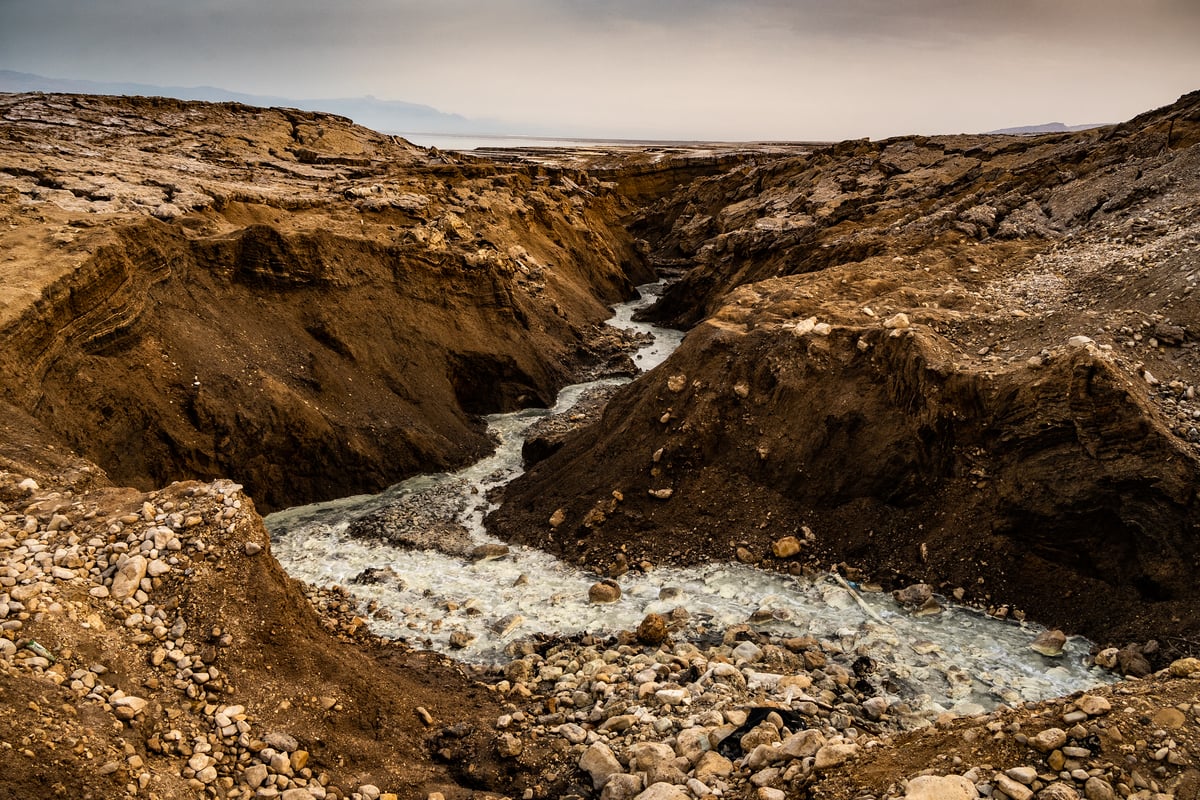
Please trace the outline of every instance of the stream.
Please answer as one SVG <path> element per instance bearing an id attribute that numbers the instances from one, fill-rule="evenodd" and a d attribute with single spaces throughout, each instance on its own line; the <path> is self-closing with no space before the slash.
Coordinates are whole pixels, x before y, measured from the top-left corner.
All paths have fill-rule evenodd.
<path id="1" fill-rule="evenodd" d="M 317 586 L 342 585 L 359 600 L 374 632 L 477 664 L 501 664 L 507 643 L 535 635 L 558 636 L 634 629 L 646 614 L 684 607 L 691 616 L 685 636 L 710 642 L 728 627 L 746 623 L 778 635 L 809 635 L 839 644 L 848 661 L 866 653 L 914 696 L 926 697 L 926 712 L 982 713 L 996 706 L 1069 694 L 1116 678 L 1086 663 L 1090 642 L 1070 637 L 1060 658 L 1048 658 L 1029 648 L 1043 628 L 1033 624 L 998 620 L 941 599 L 942 613 L 918 616 L 896 604 L 888 593 L 866 591 L 832 574 L 812 579 L 765 572 L 739 564 L 657 569 L 645 574 L 628 573 L 620 579 L 623 597 L 615 604 L 589 604 L 588 589 L 599 577 L 536 549 L 511 545 L 505 555 L 474 560 L 464 553 L 396 546 L 383 541 L 351 537 L 347 532 L 355 519 L 393 509 L 418 509 L 422 519 L 432 517 L 462 532 L 474 546 L 503 544 L 486 533 L 482 520 L 492 508 L 488 493 L 522 473 L 521 448 L 527 428 L 542 418 L 567 411 L 585 392 L 598 386 L 622 384 L 628 379 L 608 379 L 564 388 L 553 409 L 528 409 L 486 418 L 498 446 L 493 454 L 458 472 L 416 476 L 382 492 L 284 510 L 266 517 L 274 555 L 291 576 Z M 640 286 L 641 299 L 618 306 L 609 324 L 653 336 L 633 357 L 644 372 L 660 364 L 680 343 L 683 333 L 633 321 L 633 313 L 654 301 L 663 284 Z"/>

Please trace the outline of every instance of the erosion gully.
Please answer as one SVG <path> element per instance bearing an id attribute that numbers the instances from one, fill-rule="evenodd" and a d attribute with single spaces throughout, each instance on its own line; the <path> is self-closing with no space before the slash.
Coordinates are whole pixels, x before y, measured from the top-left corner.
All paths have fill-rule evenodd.
<path id="1" fill-rule="evenodd" d="M 897 605 L 889 594 L 860 587 L 833 573 L 816 578 L 797 578 L 737 564 L 717 564 L 686 568 L 661 568 L 621 577 L 623 599 L 613 604 L 590 604 L 587 590 L 599 577 L 536 549 L 513 546 L 502 556 L 478 561 L 434 550 L 405 548 L 346 535 L 352 520 L 398 503 L 434 510 L 439 519 L 464 526 L 475 544 L 500 543 L 486 533 L 482 520 L 493 507 L 489 493 L 522 473 L 521 449 L 527 429 L 544 416 L 565 413 L 589 388 L 626 382 L 622 379 L 607 379 L 563 388 L 554 407 L 493 415 L 486 419 L 498 445 L 493 454 L 458 472 L 417 476 L 376 494 L 287 509 L 267 517 L 274 554 L 291 576 L 317 586 L 342 585 L 366 607 L 387 612 L 372 619 L 373 631 L 480 665 L 502 663 L 508 643 L 531 636 L 568 636 L 585 632 L 597 634 L 635 628 L 646 614 L 685 607 L 691 616 L 684 636 L 709 642 L 730 626 L 746 624 L 781 635 L 810 635 L 839 645 L 847 664 L 866 653 L 900 693 L 895 697 L 931 717 L 949 710 L 959 714 L 981 713 L 1000 705 L 1064 695 L 1114 679 L 1086 662 L 1091 642 L 1071 637 L 1061 657 L 1047 658 L 1029 647 L 1042 628 L 1031 623 L 999 620 L 940 598 L 943 612 L 919 616 Z M 641 298 L 618 306 L 609 324 L 653 337 L 633 357 L 643 372 L 660 365 L 682 340 L 682 333 L 633 320 L 634 313 L 654 300 L 664 284 L 639 286 Z M 368 570 L 376 576 L 372 583 L 355 582 Z"/>

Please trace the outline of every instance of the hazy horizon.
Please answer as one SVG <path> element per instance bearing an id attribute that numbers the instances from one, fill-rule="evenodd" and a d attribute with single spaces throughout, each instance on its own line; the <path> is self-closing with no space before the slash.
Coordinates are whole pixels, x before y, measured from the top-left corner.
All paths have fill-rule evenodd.
<path id="1" fill-rule="evenodd" d="M 340 8 L 314 0 L 260 0 L 253 4 L 208 0 L 177 4 L 151 0 L 109 0 L 101 4 L 71 0 L 0 0 L 0 68 L 57 78 L 192 87 L 212 86 L 249 94 L 307 99 L 372 97 L 421 105 L 495 124 L 508 133 L 566 137 L 697 140 L 834 140 L 918 133 L 974 132 L 1057 121 L 1070 125 L 1121 121 L 1200 87 L 1200 4 L 1189 0 L 1013 0 L 1005 5 L 977 0 L 845 0 L 836 4 L 811 0 L 610 0 L 510 0 L 506 2 L 363 0 Z"/>

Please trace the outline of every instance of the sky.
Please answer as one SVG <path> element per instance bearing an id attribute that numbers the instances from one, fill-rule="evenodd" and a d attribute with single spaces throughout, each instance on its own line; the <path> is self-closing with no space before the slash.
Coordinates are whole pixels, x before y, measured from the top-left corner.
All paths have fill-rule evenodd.
<path id="1" fill-rule="evenodd" d="M 587 0 L 0 0 L 0 68 L 52 77 L 184 86 L 209 85 L 242 92 L 298 98 L 372 96 L 429 105 L 445 112 L 498 121 L 512 132 L 604 137 L 752 140 L 823 140 L 979 131 L 1056 121 L 1074 124 L 1122 121 L 1200 88 L 1200 0 Z"/>

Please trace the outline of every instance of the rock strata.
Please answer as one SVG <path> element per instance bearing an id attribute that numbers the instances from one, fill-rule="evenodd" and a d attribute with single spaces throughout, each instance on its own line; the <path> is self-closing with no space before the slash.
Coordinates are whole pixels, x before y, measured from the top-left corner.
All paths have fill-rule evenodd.
<path id="1" fill-rule="evenodd" d="M 148 489 L 179 478 L 238 475 L 264 509 L 377 490 L 417 472 L 445 469 L 475 460 L 491 447 L 477 415 L 548 403 L 559 387 L 591 374 L 600 361 L 612 372 L 630 371 L 621 336 L 600 325 L 610 305 L 653 276 L 623 224 L 632 207 L 614 187 L 540 178 L 527 168 L 427 151 L 328 114 L 155 99 L 7 94 L 0 102 L 0 246 L 8 256 L 0 269 L 0 368 L 19 379 L 0 382 L 2 397 L 39 418 L 47 430 L 102 465 L 116 480 Z"/>

